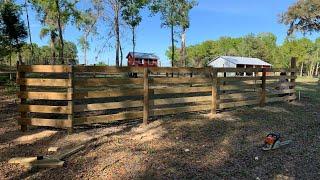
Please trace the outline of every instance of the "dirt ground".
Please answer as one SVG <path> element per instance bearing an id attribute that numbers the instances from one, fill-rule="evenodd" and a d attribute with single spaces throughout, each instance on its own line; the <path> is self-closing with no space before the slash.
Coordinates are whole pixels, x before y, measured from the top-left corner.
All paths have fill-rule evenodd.
<path id="1" fill-rule="evenodd" d="M 303 179 L 317 179 L 320 174 L 320 87 L 316 82 L 299 84 L 298 89 L 301 93 L 301 101 L 286 103 L 274 103 L 262 108 L 258 107 L 245 107 L 223 112 L 211 119 L 206 112 L 165 117 L 156 119 L 147 126 L 141 126 L 138 121 L 116 125 L 99 125 L 91 127 L 78 127 L 73 135 L 68 135 L 66 131 L 49 128 L 31 128 L 25 133 L 20 132 L 16 120 L 17 115 L 14 96 L 1 95 L 0 138 L 0 179 L 137 179 L 288 179 L 292 178 Z M 37 169 L 29 171 L 19 165 L 7 164 L 8 160 L 13 157 L 22 157 L 42 155 L 50 155 L 47 150 L 50 146 L 57 146 L 63 149 L 74 146 L 82 141 L 101 136 L 98 141 L 91 143 L 88 147 L 67 159 L 65 167 L 54 169 Z M 292 144 L 285 148 L 267 152 L 260 150 L 264 137 L 270 132 L 279 131 L 284 138 L 293 140 Z"/>

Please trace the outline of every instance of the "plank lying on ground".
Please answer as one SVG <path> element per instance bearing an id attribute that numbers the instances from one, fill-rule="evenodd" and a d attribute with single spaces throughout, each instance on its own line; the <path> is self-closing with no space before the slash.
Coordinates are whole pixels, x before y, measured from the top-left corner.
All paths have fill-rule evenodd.
<path id="1" fill-rule="evenodd" d="M 271 102 L 286 101 L 295 100 L 296 98 L 296 97 L 294 94 L 293 96 L 289 96 L 279 97 L 268 98 L 267 97 L 266 102 L 270 103 Z"/>
<path id="2" fill-rule="evenodd" d="M 19 98 L 32 99 L 50 100 L 71 100 L 71 95 L 70 93 L 58 92 L 37 92 L 21 91 L 23 92 L 18 92 L 17 94 Z"/>
<path id="3" fill-rule="evenodd" d="M 105 123 L 122 120 L 126 120 L 142 118 L 143 116 L 143 112 L 141 111 L 137 111 L 133 112 L 122 112 L 117 114 L 105 115 L 94 116 L 77 118 L 74 119 L 74 124 L 77 125 L 84 124 L 101 123 Z"/>
<path id="4" fill-rule="evenodd" d="M 155 109 L 151 110 L 151 116 L 158 116 L 162 115 L 175 114 L 187 112 L 193 112 L 198 111 L 209 110 L 211 109 L 211 105 L 199 105 L 195 106 L 180 107 L 170 108 L 163 108 Z"/>
<path id="5" fill-rule="evenodd" d="M 189 87 L 183 86 L 181 87 L 177 87 L 173 88 L 171 87 L 159 88 L 155 88 L 154 90 L 154 94 L 179 94 L 179 93 L 183 94 L 188 93 L 207 92 L 211 92 L 212 88 L 213 87 Z"/>
<path id="6" fill-rule="evenodd" d="M 68 106 L 57 106 L 39 105 L 19 105 L 18 108 L 19 112 L 27 112 L 44 113 L 48 113 L 65 114 L 70 114 Z"/>
<path id="7" fill-rule="evenodd" d="M 123 78 L 119 79 L 111 78 L 84 78 L 82 79 L 76 79 L 74 83 L 75 87 L 92 87 L 112 85 L 119 85 L 136 84 L 143 84 L 143 78 Z"/>
<path id="8" fill-rule="evenodd" d="M 95 91 L 77 92 L 74 93 L 74 99 L 82 99 L 99 98 L 115 97 L 124 96 L 139 96 L 143 95 L 143 89 L 115 89 L 113 90 L 109 90 Z"/>
<path id="9" fill-rule="evenodd" d="M 66 87 L 70 86 L 70 80 L 66 79 L 51 79 L 33 78 L 23 78 L 18 80 L 18 84 L 22 85 L 31 86 L 42 86 L 59 87 Z"/>
<path id="10" fill-rule="evenodd" d="M 220 96 L 220 100 L 232 99 L 235 100 L 243 100 L 248 98 L 255 97 L 261 95 L 259 94 L 260 92 L 258 91 L 256 92 L 241 93 L 225 94 L 221 94 Z"/>
<path id="11" fill-rule="evenodd" d="M 95 72 L 111 74 L 126 73 L 142 73 L 144 68 L 142 67 L 118 67 L 100 66 L 75 66 L 74 68 L 74 72 Z"/>
<path id="12" fill-rule="evenodd" d="M 63 167 L 64 163 L 65 162 L 57 159 L 44 159 L 42 160 L 38 160 L 27 163 L 22 164 L 27 167 L 34 168 L 54 168 Z"/>
<path id="13" fill-rule="evenodd" d="M 85 145 L 83 144 L 78 146 L 77 146 L 71 149 L 66 150 L 56 155 L 52 156 L 53 159 L 65 160 L 63 159 L 67 158 L 81 150 L 85 148 Z"/>
<path id="14" fill-rule="evenodd" d="M 10 164 L 15 164 L 28 163 L 34 161 L 35 161 L 39 158 L 37 157 L 14 157 L 16 158 L 12 158 L 7 162 Z"/>
<path id="15" fill-rule="evenodd" d="M 224 108 L 230 108 L 244 106 L 248 105 L 252 105 L 259 104 L 259 100 L 250 100 L 246 101 L 232 102 L 224 103 L 220 103 L 220 106 L 219 107 L 223 109 Z"/>
<path id="16" fill-rule="evenodd" d="M 20 125 L 22 124 L 23 125 L 41 126 L 54 127 L 59 128 L 63 128 L 72 127 L 72 122 L 66 119 L 53 119 L 35 118 L 21 118 L 18 120 Z"/>
<path id="17" fill-rule="evenodd" d="M 62 73 L 71 72 L 71 66 L 63 65 L 20 65 L 18 69 L 18 71 L 22 72 L 35 73 Z"/>
<path id="18" fill-rule="evenodd" d="M 200 77 L 192 77 L 194 78 L 186 77 L 181 77 L 177 78 L 154 78 L 150 80 L 150 83 L 155 84 L 180 84 L 197 83 L 210 83 L 212 80 L 210 78 Z"/>
<path id="19" fill-rule="evenodd" d="M 143 105 L 143 101 L 141 100 L 139 101 L 125 101 L 119 102 L 101 103 L 90 104 L 80 105 L 75 105 L 74 110 L 76 112 L 90 111 L 94 111 L 110 109 L 116 109 L 127 108 L 138 107 L 142 107 Z"/>
<path id="20" fill-rule="evenodd" d="M 208 102 L 206 101 L 210 102 L 211 100 L 211 96 L 198 96 L 196 97 L 191 97 L 175 98 L 159 99 L 154 99 L 154 105 L 159 105 L 176 104 L 184 103 L 201 102 Z"/>

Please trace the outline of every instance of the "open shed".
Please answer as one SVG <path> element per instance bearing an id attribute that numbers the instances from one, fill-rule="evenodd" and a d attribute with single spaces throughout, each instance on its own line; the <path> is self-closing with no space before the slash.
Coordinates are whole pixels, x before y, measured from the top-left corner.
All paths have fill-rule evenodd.
<path id="1" fill-rule="evenodd" d="M 260 59 L 256 58 L 245 57 L 229 56 L 220 56 L 210 61 L 208 65 L 209 66 L 220 68 L 263 68 L 271 68 L 272 66 L 271 64 L 264 61 Z M 242 74 L 240 75 L 246 76 L 253 75 L 251 74 Z M 234 72 L 233 74 L 227 74 L 227 76 L 235 76 Z"/>

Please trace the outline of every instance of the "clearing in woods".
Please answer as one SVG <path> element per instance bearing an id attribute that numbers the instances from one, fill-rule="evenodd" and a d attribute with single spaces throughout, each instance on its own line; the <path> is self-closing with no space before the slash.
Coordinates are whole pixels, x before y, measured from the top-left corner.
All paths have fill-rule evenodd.
<path id="1" fill-rule="evenodd" d="M 47 128 L 32 128 L 26 133 L 21 132 L 16 122 L 17 112 L 14 95 L 2 93 L 6 90 L 1 89 L 0 146 L 0 179 L 20 179 L 24 178 L 37 179 L 45 178 L 68 179 L 108 179 L 112 178 L 119 179 L 144 178 L 171 179 L 179 179 L 246 178 L 276 178 L 285 179 L 290 177 L 310 179 L 317 178 L 320 173 L 320 94 L 318 81 L 303 81 L 299 80 L 297 91 L 301 91 L 301 101 L 269 104 L 264 108 L 248 106 L 219 114 L 213 119 L 204 113 L 184 114 L 173 116 L 169 116 L 157 119 L 145 127 L 136 122 L 124 123 L 125 124 L 77 128 L 74 134 L 68 136 L 65 131 Z M 22 166 L 7 163 L 10 158 L 43 155 L 48 155 L 47 148 L 57 146 L 63 149 L 73 146 L 80 142 L 103 134 L 107 134 L 90 145 L 85 149 L 68 158 L 64 168 L 25 171 Z M 286 138 L 294 141 L 289 147 L 267 152 L 262 152 L 260 147 L 266 134 L 273 131 L 278 131 Z"/>

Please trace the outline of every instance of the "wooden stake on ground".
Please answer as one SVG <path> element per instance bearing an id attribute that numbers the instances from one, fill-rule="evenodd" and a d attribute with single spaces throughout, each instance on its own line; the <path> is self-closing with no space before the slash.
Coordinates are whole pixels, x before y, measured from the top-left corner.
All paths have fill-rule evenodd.
<path id="1" fill-rule="evenodd" d="M 19 84 L 20 86 L 20 92 L 23 92 L 27 90 L 26 86 L 20 84 L 20 79 L 24 79 L 25 77 L 25 72 L 21 72 L 19 66 L 20 66 L 20 62 L 18 60 L 17 65 L 17 78 L 16 76 L 17 84 Z M 25 122 L 20 122 L 21 127 L 21 131 L 23 131 L 23 132 L 27 131 L 27 124 L 26 126 Z M 27 117 L 27 112 L 20 112 L 20 118 L 22 119 L 26 119 Z M 22 105 L 26 104 L 26 99 L 24 98 L 20 98 L 20 104 Z M 22 63 L 21 65 L 23 65 Z"/>
<path id="2" fill-rule="evenodd" d="M 265 68 L 263 68 L 262 77 L 262 82 L 261 87 L 262 89 L 260 97 L 260 105 L 262 108 L 265 104 L 266 100 L 266 79 L 267 69 Z"/>
<path id="3" fill-rule="evenodd" d="M 149 72 L 148 68 L 144 68 L 144 98 L 143 115 L 143 123 L 146 125 L 148 123 L 149 115 L 149 76 Z"/>
<path id="4" fill-rule="evenodd" d="M 216 114 L 217 106 L 217 96 L 218 98 L 217 91 L 217 70 L 213 68 L 212 69 L 211 75 L 212 81 L 212 102 L 211 115 L 212 115 Z"/>

